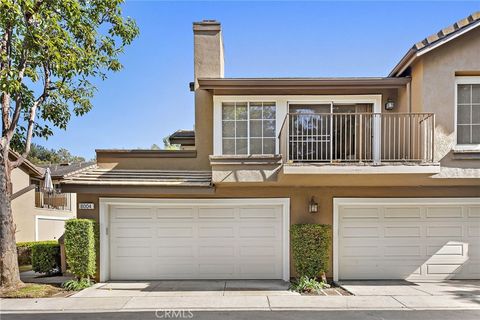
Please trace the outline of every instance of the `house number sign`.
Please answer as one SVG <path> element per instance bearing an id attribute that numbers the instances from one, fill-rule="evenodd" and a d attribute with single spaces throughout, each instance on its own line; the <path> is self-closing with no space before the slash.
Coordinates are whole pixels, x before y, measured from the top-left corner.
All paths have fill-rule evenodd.
<path id="1" fill-rule="evenodd" d="M 79 203 L 79 209 L 82 210 L 94 210 L 94 203 Z"/>

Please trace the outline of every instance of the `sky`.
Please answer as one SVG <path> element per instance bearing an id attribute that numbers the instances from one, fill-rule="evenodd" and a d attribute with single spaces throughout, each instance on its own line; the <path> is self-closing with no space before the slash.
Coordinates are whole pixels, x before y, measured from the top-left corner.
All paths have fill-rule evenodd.
<path id="1" fill-rule="evenodd" d="M 386 76 L 412 45 L 429 35 L 480 9 L 480 1 L 459 2 L 373 1 L 328 2 L 324 1 L 256 1 L 252 2 L 216 1 L 151 1 L 127 0 L 123 6 L 124 14 L 135 19 L 140 29 L 140 35 L 120 58 L 124 68 L 121 72 L 110 74 L 108 79 L 98 83 L 96 96 L 92 100 L 94 107 L 86 116 L 72 119 L 66 130 L 55 130 L 55 134 L 47 140 L 37 138 L 34 142 L 50 148 L 67 148 L 72 154 L 91 159 L 95 156 L 95 149 L 125 149 L 150 148 L 153 143 L 163 147 L 163 138 L 179 129 L 194 129 L 194 95 L 189 90 L 189 82 L 193 81 L 193 43 L 192 22 L 207 19 L 216 19 L 222 23 L 225 52 L 225 77 L 303 77 Z"/>

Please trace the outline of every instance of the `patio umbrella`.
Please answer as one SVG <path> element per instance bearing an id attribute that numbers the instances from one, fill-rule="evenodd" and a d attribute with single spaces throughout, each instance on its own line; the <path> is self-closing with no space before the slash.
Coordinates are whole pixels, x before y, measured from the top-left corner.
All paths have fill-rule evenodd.
<path id="1" fill-rule="evenodd" d="M 44 180 L 44 184 L 43 189 L 48 193 L 52 193 L 54 190 L 54 188 L 51 176 L 51 172 L 49 168 L 47 168 L 45 172 Z"/>

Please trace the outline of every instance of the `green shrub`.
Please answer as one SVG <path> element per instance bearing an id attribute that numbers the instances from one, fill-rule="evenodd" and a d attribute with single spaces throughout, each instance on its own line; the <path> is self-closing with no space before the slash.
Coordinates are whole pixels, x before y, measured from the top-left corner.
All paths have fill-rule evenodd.
<path id="1" fill-rule="evenodd" d="M 329 285 L 323 282 L 318 281 L 314 278 L 309 278 L 305 276 L 301 277 L 296 281 L 292 281 L 290 288 L 290 290 L 292 290 L 300 293 L 304 293 L 315 294 L 319 292 L 323 288 L 331 287 Z"/>
<path id="2" fill-rule="evenodd" d="M 316 278 L 325 274 L 328 270 L 330 245 L 331 241 L 331 225 L 311 224 L 297 224 L 291 226 L 291 234 L 292 252 L 294 260 L 294 264 L 299 277 Z"/>
<path id="3" fill-rule="evenodd" d="M 60 246 L 56 243 L 38 243 L 31 246 L 32 254 L 32 268 L 35 272 L 44 273 L 48 275 L 52 275 L 60 272 Z"/>
<path id="4" fill-rule="evenodd" d="M 72 291 L 77 291 L 82 290 L 91 286 L 93 282 L 88 279 L 84 278 L 81 279 L 75 279 L 69 280 L 63 283 L 62 282 L 62 287 L 67 290 Z"/>
<path id="5" fill-rule="evenodd" d="M 73 219 L 66 221 L 65 226 L 64 240 L 67 263 L 71 272 L 79 279 L 88 279 L 95 274 L 96 268 L 95 237 L 95 225 L 93 220 L 85 219 Z"/>
<path id="6" fill-rule="evenodd" d="M 59 242 L 55 240 L 50 240 L 48 241 L 39 241 L 23 242 L 19 242 L 15 245 L 17 246 L 18 262 L 19 266 L 27 265 L 31 265 L 32 263 L 32 246 L 36 244 L 56 244 Z"/>

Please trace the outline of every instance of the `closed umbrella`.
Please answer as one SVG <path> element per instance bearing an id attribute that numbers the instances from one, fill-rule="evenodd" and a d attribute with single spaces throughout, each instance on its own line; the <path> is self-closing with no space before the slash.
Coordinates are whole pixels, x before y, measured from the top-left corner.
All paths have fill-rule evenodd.
<path id="1" fill-rule="evenodd" d="M 45 173 L 44 182 L 44 191 L 46 191 L 48 193 L 53 193 L 54 189 L 53 183 L 52 181 L 51 172 L 49 168 L 47 168 Z"/>

